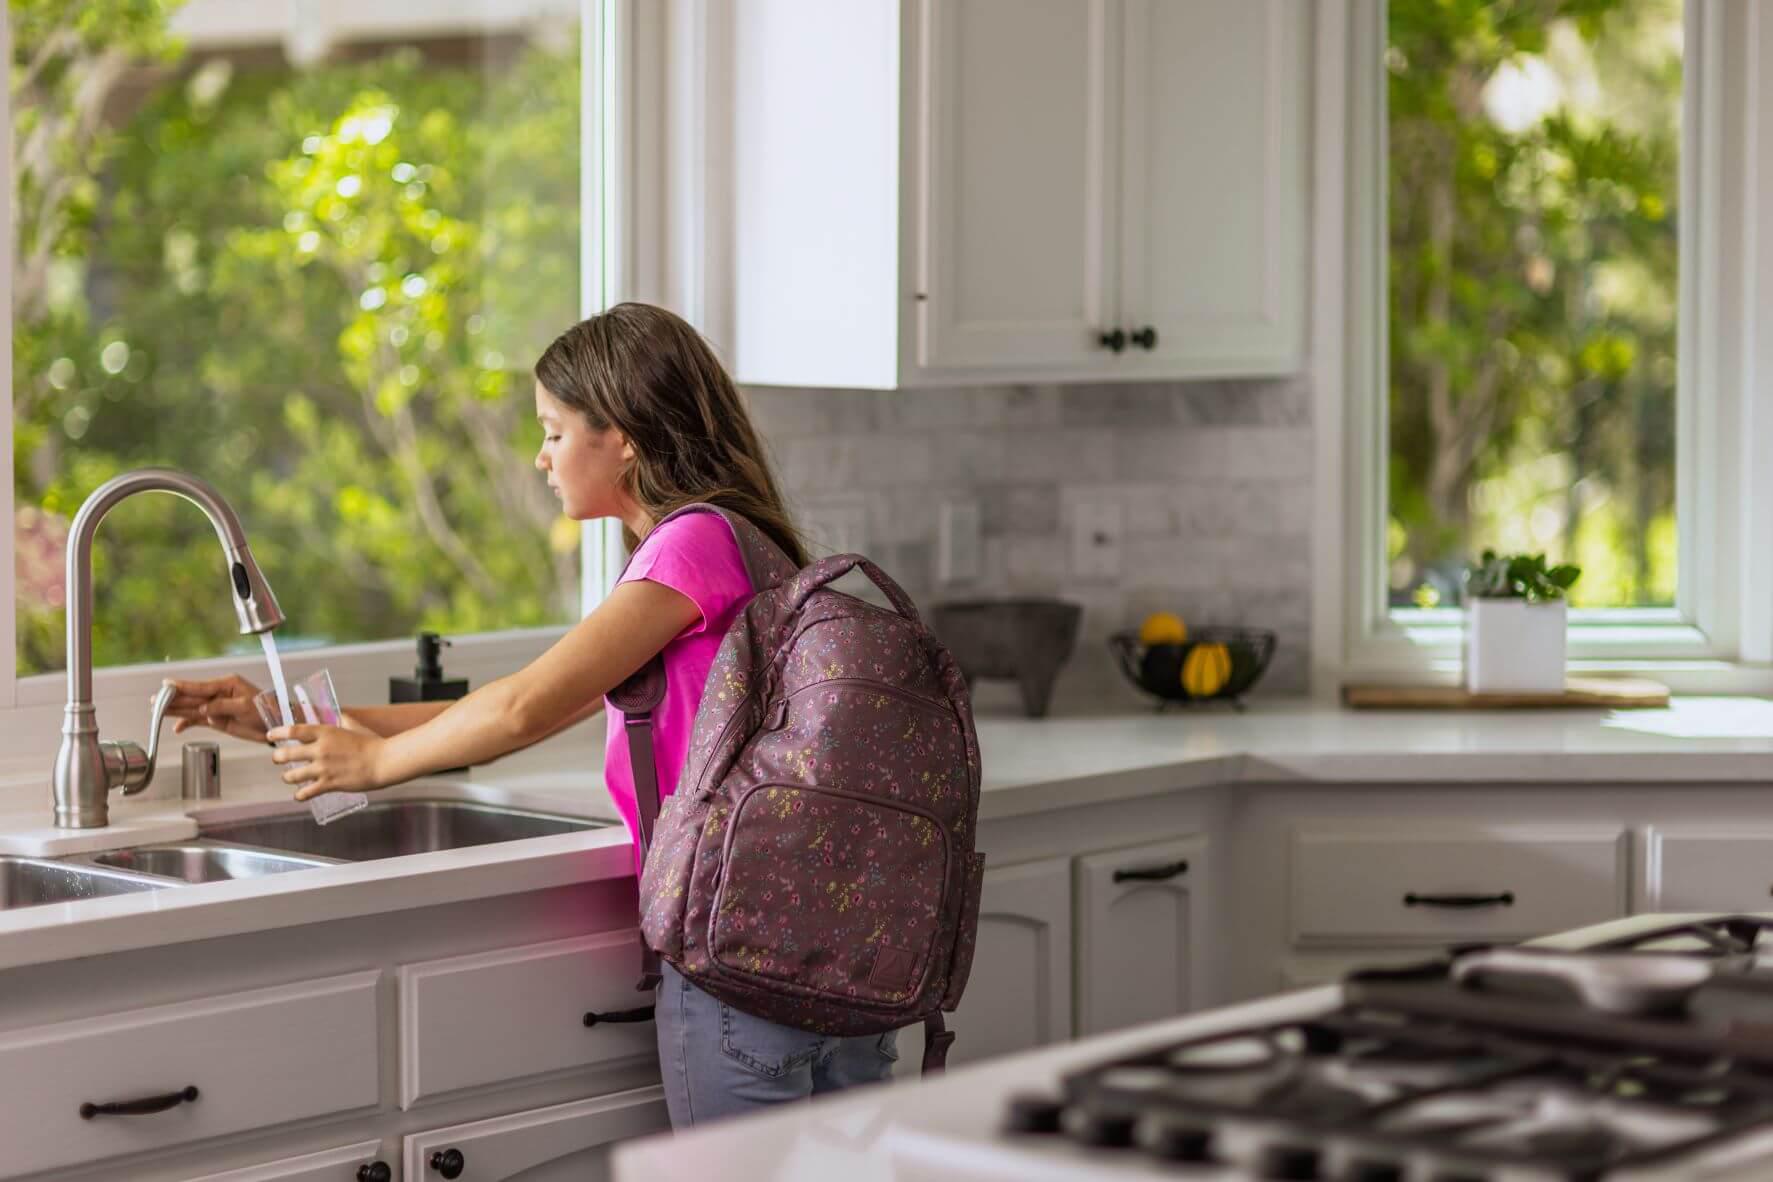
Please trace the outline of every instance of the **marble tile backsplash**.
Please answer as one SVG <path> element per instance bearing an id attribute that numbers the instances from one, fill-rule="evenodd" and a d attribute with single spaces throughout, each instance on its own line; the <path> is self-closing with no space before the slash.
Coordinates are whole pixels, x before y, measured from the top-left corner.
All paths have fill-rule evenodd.
<path id="1" fill-rule="evenodd" d="M 1278 653 L 1259 693 L 1304 693 L 1308 682 L 1313 445 L 1309 383 L 1302 377 L 1282 380 L 959 388 L 886 392 L 752 387 L 746 392 L 796 511 L 864 513 L 865 547 L 922 605 L 948 598 L 1025 594 L 1056 595 L 1084 605 L 1083 636 L 1056 690 L 1055 711 L 1143 701 L 1115 672 L 1104 639 L 1158 609 L 1176 610 L 1193 623 L 1245 624 L 1277 631 Z M 1124 524 L 1119 575 L 1074 566 L 1070 533 L 1077 501 L 1107 495 L 1119 501 Z M 980 578 L 940 583 L 936 550 L 942 506 L 946 501 L 977 502 L 983 526 Z M 1015 703 L 1013 688 L 983 685 L 978 693 L 982 710 Z"/>

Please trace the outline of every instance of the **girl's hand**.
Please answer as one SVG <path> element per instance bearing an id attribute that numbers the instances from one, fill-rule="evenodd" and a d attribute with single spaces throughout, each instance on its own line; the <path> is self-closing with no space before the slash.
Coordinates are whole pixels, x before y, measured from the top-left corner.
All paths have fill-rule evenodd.
<path id="1" fill-rule="evenodd" d="M 343 791 L 366 791 L 385 787 L 387 783 L 379 768 L 385 740 L 375 735 L 328 725 L 299 724 L 272 729 L 266 737 L 275 743 L 293 739 L 295 745 L 277 747 L 272 754 L 272 761 L 279 765 L 303 763 L 284 772 L 281 778 L 287 783 L 299 786 L 294 799 L 303 801 L 326 792 Z"/>
<path id="2" fill-rule="evenodd" d="M 167 714 L 174 719 L 174 733 L 178 734 L 196 726 L 206 726 L 236 738 L 258 743 L 266 742 L 265 729 L 251 701 L 260 691 L 252 684 L 237 675 L 206 681 L 167 680 L 177 691 L 167 707 Z"/>

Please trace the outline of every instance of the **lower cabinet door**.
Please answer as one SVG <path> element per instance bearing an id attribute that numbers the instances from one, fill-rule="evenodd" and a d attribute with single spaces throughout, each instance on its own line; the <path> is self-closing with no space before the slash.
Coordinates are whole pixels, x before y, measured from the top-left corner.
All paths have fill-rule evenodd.
<path id="1" fill-rule="evenodd" d="M 1077 1033 L 1080 1037 L 1182 1014 L 1200 1005 L 1206 992 L 1199 926 L 1207 909 L 1201 896 L 1207 879 L 1205 840 L 1189 838 L 1116 850 L 1077 858 L 1075 865 L 1077 893 Z"/>
<path id="2" fill-rule="evenodd" d="M 947 1060 L 952 1066 L 1071 1038 L 1071 910 L 1069 860 L 1061 858 L 988 870 L 984 876 L 977 943 L 971 974 L 959 1008 L 947 1020 L 957 1036 Z M 911 1038 L 901 1048 L 901 1073 L 918 1071 L 916 1051 L 921 1039 Z"/>
<path id="3" fill-rule="evenodd" d="M 1773 898 L 1773 827 L 1744 824 L 1728 828 L 1655 826 L 1647 831 L 1645 864 L 1635 909 L 1641 912 L 1670 912 L 1767 911 Z"/>
<path id="4" fill-rule="evenodd" d="M 382 1152 L 382 1141 L 368 1141 L 196 1178 L 191 1182 L 394 1182 L 392 1164 Z"/>
<path id="5" fill-rule="evenodd" d="M 609 1158 L 616 1142 L 669 1129 L 669 1121 L 662 1087 L 654 1086 L 415 1134 L 404 1139 L 405 1182 L 456 1180 L 463 1182 L 595 1182 L 613 1177 Z"/>

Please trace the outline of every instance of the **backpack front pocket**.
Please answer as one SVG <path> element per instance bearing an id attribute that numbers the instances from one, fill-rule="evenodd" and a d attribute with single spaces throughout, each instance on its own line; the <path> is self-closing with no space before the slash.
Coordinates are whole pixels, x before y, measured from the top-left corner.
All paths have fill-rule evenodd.
<path id="1" fill-rule="evenodd" d="M 941 923 L 940 908 L 949 879 L 948 833 L 923 809 L 846 790 L 794 784 L 766 784 L 749 791 L 734 809 L 724 849 L 720 884 L 710 920 L 709 949 L 723 971 L 792 984 L 793 990 L 891 1008 L 913 998 L 924 980 Z"/>

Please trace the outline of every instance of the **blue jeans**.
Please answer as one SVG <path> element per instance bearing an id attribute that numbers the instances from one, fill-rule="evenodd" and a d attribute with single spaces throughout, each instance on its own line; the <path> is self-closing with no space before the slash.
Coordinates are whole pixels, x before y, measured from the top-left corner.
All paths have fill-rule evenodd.
<path id="1" fill-rule="evenodd" d="M 693 985 L 666 962 L 657 996 L 656 1026 L 664 1087 L 673 1128 L 680 1129 L 888 1078 L 897 1058 L 896 1033 L 845 1038 L 819 1035 L 759 1018 L 729 1007 Z"/>

